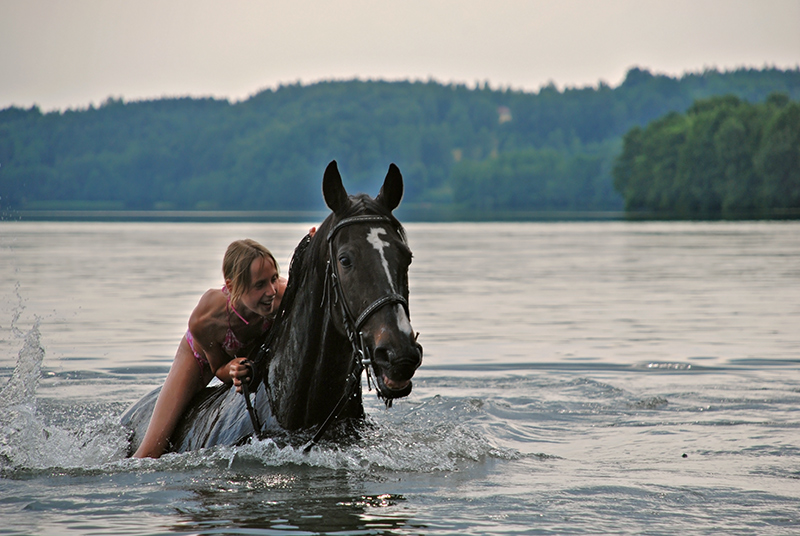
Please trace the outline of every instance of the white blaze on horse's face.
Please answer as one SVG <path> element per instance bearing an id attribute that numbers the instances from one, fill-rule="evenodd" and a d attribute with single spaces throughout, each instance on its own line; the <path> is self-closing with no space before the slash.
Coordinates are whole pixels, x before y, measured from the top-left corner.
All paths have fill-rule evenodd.
<path id="1" fill-rule="evenodd" d="M 386 231 L 382 228 L 372 227 L 367 235 L 367 240 L 378 252 L 380 256 L 382 265 L 392 292 L 397 293 L 397 289 L 395 287 L 390 272 L 389 265 L 384 252 L 384 249 L 390 246 L 389 242 L 381 239 L 381 235 L 385 235 Z"/>
<path id="2" fill-rule="evenodd" d="M 390 247 L 390 243 L 380 237 L 386 234 L 386 230 L 378 227 L 373 227 L 367 234 L 367 241 L 378 253 L 387 278 L 387 281 L 392 292 L 397 294 L 398 292 L 391 274 L 388 261 L 385 254 L 385 249 Z M 398 304 L 396 306 L 401 314 L 398 315 L 399 324 L 399 328 L 402 332 L 413 335 L 413 330 L 402 306 Z"/>

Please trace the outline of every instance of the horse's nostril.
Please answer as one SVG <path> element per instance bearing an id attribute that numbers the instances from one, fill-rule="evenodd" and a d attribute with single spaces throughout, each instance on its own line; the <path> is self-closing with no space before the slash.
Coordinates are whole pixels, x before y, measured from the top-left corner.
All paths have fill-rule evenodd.
<path id="1" fill-rule="evenodd" d="M 421 363 L 421 347 L 415 345 L 411 348 L 407 348 L 405 355 L 397 355 L 394 349 L 388 347 L 380 346 L 375 348 L 373 354 L 373 358 L 376 365 L 391 379 L 404 380 L 411 378 Z"/>
<path id="2" fill-rule="evenodd" d="M 386 365 L 390 362 L 391 355 L 390 350 L 384 347 L 376 347 L 373 353 L 373 357 L 376 362 Z"/>

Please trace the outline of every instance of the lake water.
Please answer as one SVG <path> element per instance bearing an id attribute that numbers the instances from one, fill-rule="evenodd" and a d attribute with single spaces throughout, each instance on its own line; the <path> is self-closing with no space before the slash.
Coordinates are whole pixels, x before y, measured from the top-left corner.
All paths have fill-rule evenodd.
<path id="1" fill-rule="evenodd" d="M 163 381 L 190 312 L 204 290 L 221 285 L 220 264 L 223 251 L 231 240 L 250 236 L 269 246 L 285 269 L 294 247 L 311 224 L 205 223 L 0 222 L 0 534 L 226 534 L 271 535 L 330 534 L 788 534 L 800 531 L 800 222 L 679 223 L 631 222 L 407 224 L 414 260 L 410 273 L 412 321 L 426 352 L 411 395 L 388 410 L 369 392 L 365 399 L 373 429 L 355 446 L 317 448 L 309 455 L 266 441 L 141 461 L 125 459 L 125 434 L 117 420 L 129 405 Z"/>

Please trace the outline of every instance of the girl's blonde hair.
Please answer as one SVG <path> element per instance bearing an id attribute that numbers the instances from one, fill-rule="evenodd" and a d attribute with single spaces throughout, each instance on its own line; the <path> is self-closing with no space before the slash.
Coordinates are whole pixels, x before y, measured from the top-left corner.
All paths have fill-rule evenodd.
<path id="1" fill-rule="evenodd" d="M 251 239 L 233 241 L 228 247 L 224 256 L 222 270 L 225 279 L 230 281 L 229 291 L 231 301 L 236 301 L 248 290 L 252 283 L 250 267 L 255 259 L 270 259 L 279 273 L 279 266 L 273 255 L 266 247 Z"/>

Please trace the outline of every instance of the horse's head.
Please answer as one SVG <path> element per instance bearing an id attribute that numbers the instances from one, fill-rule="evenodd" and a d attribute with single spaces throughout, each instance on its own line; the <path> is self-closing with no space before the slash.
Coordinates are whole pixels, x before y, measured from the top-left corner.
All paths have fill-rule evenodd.
<path id="1" fill-rule="evenodd" d="M 327 241 L 329 261 L 329 283 L 338 301 L 334 317 L 339 327 L 350 339 L 356 352 L 361 351 L 367 366 L 372 368 L 380 396 L 388 401 L 408 395 L 411 390 L 411 379 L 422 360 L 422 347 L 416 341 L 416 334 L 411 325 L 408 308 L 408 270 L 412 257 L 402 226 L 391 213 L 399 204 L 403 194 L 402 176 L 396 165 L 391 165 L 379 194 L 374 200 L 367 195 L 349 196 L 344 188 L 335 160 L 327 166 L 323 181 L 324 198 L 333 213 L 319 229 Z"/>

